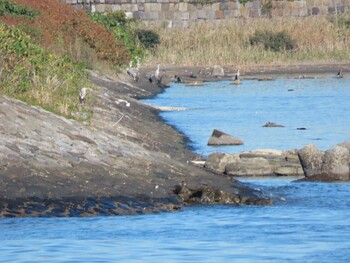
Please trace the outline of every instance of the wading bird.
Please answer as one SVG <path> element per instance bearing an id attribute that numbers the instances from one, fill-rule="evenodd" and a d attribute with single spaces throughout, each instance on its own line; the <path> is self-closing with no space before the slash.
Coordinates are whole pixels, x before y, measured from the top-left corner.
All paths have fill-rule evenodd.
<path id="1" fill-rule="evenodd" d="M 85 87 L 83 87 L 80 92 L 79 95 L 79 99 L 80 103 L 86 102 L 85 101 L 85 100 L 87 93 L 87 88 Z"/>

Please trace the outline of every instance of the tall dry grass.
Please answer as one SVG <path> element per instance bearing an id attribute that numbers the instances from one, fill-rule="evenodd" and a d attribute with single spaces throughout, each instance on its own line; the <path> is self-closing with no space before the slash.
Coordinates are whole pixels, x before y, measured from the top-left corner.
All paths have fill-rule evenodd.
<path id="1" fill-rule="evenodd" d="M 294 18 L 293 17 L 283 18 L 261 18 L 239 19 L 228 21 L 224 21 L 218 24 L 209 23 L 194 25 L 188 28 L 168 28 L 156 27 L 152 29 L 159 33 L 161 38 L 161 43 L 152 56 L 148 59 L 147 63 L 152 64 L 200 65 L 238 65 L 267 64 L 282 63 L 350 60 L 350 28 L 346 28 L 346 24 L 337 22 L 340 20 L 331 18 L 318 16 L 316 17 Z M 249 38 L 258 30 L 268 30 L 274 32 L 286 31 L 294 41 L 295 47 L 292 51 L 274 52 L 266 50 L 263 47 L 250 45 Z"/>

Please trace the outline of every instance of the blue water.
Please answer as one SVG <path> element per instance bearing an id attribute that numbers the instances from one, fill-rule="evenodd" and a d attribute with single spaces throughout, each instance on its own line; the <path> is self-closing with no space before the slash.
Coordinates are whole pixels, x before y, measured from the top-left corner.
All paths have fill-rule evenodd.
<path id="1" fill-rule="evenodd" d="M 184 107 L 188 109 L 187 111 L 174 111 L 161 113 L 162 117 L 169 123 L 173 125 L 191 139 L 190 145 L 197 153 L 205 155 L 218 151 L 232 153 L 255 149 L 299 149 L 308 144 L 316 144 L 320 149 L 325 150 L 341 142 L 350 140 L 350 79 L 346 78 L 340 79 L 329 78 L 311 79 L 280 79 L 269 81 L 246 80 L 239 86 L 230 85 L 230 81 L 213 83 L 207 83 L 202 87 L 188 87 L 183 84 L 175 84 L 164 93 L 151 100 L 143 101 L 152 105 Z M 213 129 L 218 129 L 230 134 L 244 141 L 244 146 L 218 147 L 206 146 Z M 284 128 L 271 128 L 261 127 L 268 121 L 284 125 Z M 306 128 L 306 130 L 297 130 L 297 128 Z"/>
<path id="2" fill-rule="evenodd" d="M 188 207 L 179 212 L 137 216 L 74 218 L 0 218 L 0 262 L 318 262 L 350 262 L 350 183 L 292 183 L 293 178 L 266 178 L 262 179 L 242 178 L 240 180 L 269 194 L 275 205 L 267 207 L 247 206 L 206 206 Z M 207 84 L 203 87 L 186 87 L 176 84 L 151 102 L 156 105 L 188 107 L 189 111 L 161 113 L 163 118 L 186 134 L 192 141 L 192 146 L 200 153 L 209 154 L 213 149 L 206 146 L 207 139 L 213 128 L 221 129 L 243 139 L 245 143 L 244 147 L 215 148 L 215 150 L 238 151 L 245 149 L 264 148 L 277 148 L 282 149 L 297 148 L 309 143 L 313 143 L 324 149 L 344 140 L 349 140 L 349 119 L 350 87 L 348 79 L 297 80 L 279 79 L 272 82 L 245 81 L 237 88 L 224 82 Z M 266 121 L 278 122 L 286 126 L 285 128 L 261 128 Z M 306 127 L 307 131 L 297 131 L 296 127 Z"/>
<path id="3" fill-rule="evenodd" d="M 0 219 L 0 262 L 7 262 L 338 262 L 350 262 L 350 184 L 342 183 L 327 184 L 321 183 L 293 183 L 288 179 L 273 179 L 243 179 L 255 187 L 270 193 L 276 205 L 267 207 L 243 206 L 239 207 L 223 206 L 203 206 L 187 208 L 180 212 L 140 216 L 78 218 L 46 218 Z"/>

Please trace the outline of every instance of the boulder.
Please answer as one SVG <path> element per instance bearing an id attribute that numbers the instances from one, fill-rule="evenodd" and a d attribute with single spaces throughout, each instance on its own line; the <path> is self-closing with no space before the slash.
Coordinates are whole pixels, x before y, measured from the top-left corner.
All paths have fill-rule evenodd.
<path id="1" fill-rule="evenodd" d="M 172 81 L 170 77 L 167 75 L 162 75 L 158 81 L 158 84 L 159 86 L 164 88 L 169 87 Z"/>
<path id="2" fill-rule="evenodd" d="M 238 159 L 237 161 L 228 163 L 225 169 L 225 173 L 232 176 L 255 176 L 272 175 L 273 173 L 272 169 L 267 159 L 265 159 L 260 157 L 256 157 L 254 158 L 248 158 Z"/>
<path id="3" fill-rule="evenodd" d="M 340 146 L 335 146 L 325 152 L 325 154 L 323 158 L 322 169 L 322 173 L 328 175 L 336 180 L 345 181 L 349 180 L 349 152 L 347 148 Z"/>
<path id="4" fill-rule="evenodd" d="M 324 152 L 320 151 L 315 145 L 311 144 L 304 147 L 298 151 L 299 158 L 304 171 L 305 176 L 308 177 L 316 175 L 321 173 L 322 165 L 322 161 L 324 154 Z"/>
<path id="5" fill-rule="evenodd" d="M 283 125 L 271 122 L 268 122 L 266 123 L 261 127 L 285 127 Z"/>
<path id="6" fill-rule="evenodd" d="M 220 173 L 224 173 L 225 172 L 226 164 L 239 160 L 239 156 L 240 155 L 236 154 L 214 153 L 210 155 L 209 155 L 205 163 L 204 167 L 212 171 Z"/>
<path id="7" fill-rule="evenodd" d="M 225 73 L 223 68 L 221 66 L 215 65 L 212 71 L 212 76 L 217 77 L 224 77 Z"/>
<path id="8" fill-rule="evenodd" d="M 209 137 L 208 145 L 211 146 L 216 146 L 235 145 L 243 145 L 243 141 L 239 139 L 225 133 L 216 129 L 214 129 L 212 134 L 210 138 Z"/>
<path id="9" fill-rule="evenodd" d="M 350 144 L 348 141 L 343 143 L 339 144 L 324 152 L 319 150 L 313 145 L 308 145 L 300 150 L 298 154 L 302 164 L 305 175 L 307 178 L 303 181 L 346 181 L 350 180 L 350 166 L 349 168 L 350 153 L 349 148 Z"/>
<path id="10" fill-rule="evenodd" d="M 241 154 L 229 154 L 215 153 L 209 156 L 204 166 L 219 173 L 225 173 L 232 176 L 300 176 L 304 174 L 296 151 L 263 150 L 256 150 L 239 153 Z"/>

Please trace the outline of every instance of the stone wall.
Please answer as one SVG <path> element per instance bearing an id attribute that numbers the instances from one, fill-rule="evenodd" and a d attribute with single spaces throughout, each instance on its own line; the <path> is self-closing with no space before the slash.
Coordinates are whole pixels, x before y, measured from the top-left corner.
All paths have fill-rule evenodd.
<path id="1" fill-rule="evenodd" d="M 257 0 L 249 1 L 244 5 L 237 0 L 230 1 L 224 0 L 59 0 L 75 6 L 79 8 L 83 8 L 91 12 L 109 12 L 122 11 L 126 13 L 127 17 L 136 19 L 142 21 L 146 24 L 161 24 L 167 26 L 187 26 L 194 23 L 199 23 L 207 21 L 219 21 L 225 19 L 244 17 L 243 18 L 263 16 L 292 16 L 301 17 L 311 15 L 323 15 L 331 13 L 343 13 L 349 10 L 350 0 Z"/>

